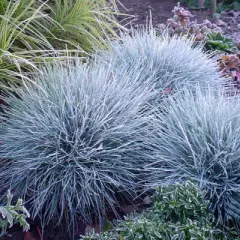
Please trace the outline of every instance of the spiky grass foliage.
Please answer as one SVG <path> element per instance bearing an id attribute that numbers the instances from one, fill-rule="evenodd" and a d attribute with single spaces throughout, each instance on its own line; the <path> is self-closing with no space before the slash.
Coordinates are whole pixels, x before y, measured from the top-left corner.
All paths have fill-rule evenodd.
<path id="1" fill-rule="evenodd" d="M 74 49 L 79 47 L 87 52 L 89 52 L 96 48 L 106 48 L 109 40 L 118 36 L 115 30 L 126 30 L 118 22 L 115 17 L 120 14 L 117 9 L 116 1 L 114 0 L 109 1 L 103 0 L 91 1 L 93 0 L 83 0 L 79 1 L 73 0 L 54 0 L 51 5 L 50 11 L 51 11 L 50 15 L 57 24 L 53 24 L 49 26 L 49 30 L 53 35 L 51 42 L 55 45 L 59 46 L 63 46 L 67 45 L 69 49 L 70 48 L 74 48 Z"/>
<path id="2" fill-rule="evenodd" d="M 92 213 L 103 217 L 105 207 L 114 209 L 117 203 L 115 194 L 119 194 L 125 197 L 130 196 L 138 186 L 137 180 L 139 172 L 145 160 L 141 153 L 147 134 L 145 134 L 150 116 L 144 111 L 144 103 L 149 97 L 151 91 L 146 88 L 133 86 L 136 80 L 127 76 L 121 76 L 126 80 L 120 81 L 114 77 L 110 68 L 102 68 L 97 66 L 93 69 L 81 65 L 64 67 L 61 63 L 45 69 L 43 74 L 37 79 L 38 85 L 30 84 L 18 91 L 18 98 L 14 94 L 5 100 L 8 105 L 4 110 L 0 132 L 0 159 L 6 159 L 6 166 L 1 173 L 1 189 L 9 188 L 14 189 L 15 195 L 24 199 L 30 199 L 33 216 L 40 215 L 44 224 L 54 219 L 59 222 L 65 217 L 71 227 L 79 215 L 89 221 Z"/>
<path id="3" fill-rule="evenodd" d="M 106 0 L 96 1 L 83 0 L 79 1 L 73 0 L 57 0 L 48 6 L 48 1 L 26 0 L 12 1 L 0 0 L 0 27 L 1 31 L 0 36 L 0 89 L 12 88 L 12 84 L 23 82 L 20 80 L 29 80 L 24 73 L 27 72 L 37 71 L 40 63 L 54 59 L 66 54 L 66 49 L 74 50 L 78 54 L 86 56 L 94 48 L 101 48 L 106 47 L 108 40 L 117 36 L 114 30 L 119 29 L 124 30 L 116 20 L 115 17 L 116 4 L 115 0 L 108 2 Z"/>
<path id="4" fill-rule="evenodd" d="M 206 197 L 211 201 L 211 207 L 218 217 L 218 222 L 226 226 L 234 223 L 239 226 L 240 220 L 240 116 L 240 99 L 228 99 L 220 92 L 214 92 L 211 90 L 204 92 L 198 88 L 195 94 L 188 90 L 186 90 L 174 97 L 170 97 L 163 102 L 161 108 L 166 114 L 159 113 L 153 122 L 154 134 L 151 138 L 153 155 L 156 160 L 155 164 L 147 167 L 151 174 L 150 178 L 151 185 L 162 184 L 189 179 L 194 179 L 202 188 L 206 189 L 207 193 Z"/>
<path id="5" fill-rule="evenodd" d="M 100 62 L 104 62 L 108 65 L 112 65 L 115 72 L 120 73 L 125 69 L 135 69 L 135 74 L 144 73 L 139 75 L 139 83 L 141 84 L 151 76 L 152 82 L 155 86 L 158 96 L 162 93 L 173 90 L 177 87 L 179 89 L 184 86 L 192 87 L 198 84 L 205 87 L 209 85 L 215 86 L 219 86 L 221 81 L 217 68 L 215 59 L 210 55 L 203 53 L 201 44 L 196 45 L 193 39 L 189 39 L 185 37 L 171 37 L 164 33 L 159 37 L 151 26 L 145 29 L 133 30 L 130 35 L 124 34 L 119 40 L 111 42 L 110 50 L 105 52 L 100 52 L 97 56 Z"/>
<path id="6" fill-rule="evenodd" d="M 52 46 L 43 34 L 38 30 L 45 28 L 46 24 L 50 21 L 49 17 L 42 12 L 43 4 L 35 9 L 34 0 L 21 0 L 19 1 L 1 1 L 0 8 L 0 28 L 1 30 L 0 37 L 0 89 L 3 88 L 9 87 L 9 84 L 18 83 L 23 78 L 22 71 L 31 70 L 36 70 L 35 59 L 39 61 L 42 59 L 41 55 L 47 53 L 43 50 L 53 50 Z"/>

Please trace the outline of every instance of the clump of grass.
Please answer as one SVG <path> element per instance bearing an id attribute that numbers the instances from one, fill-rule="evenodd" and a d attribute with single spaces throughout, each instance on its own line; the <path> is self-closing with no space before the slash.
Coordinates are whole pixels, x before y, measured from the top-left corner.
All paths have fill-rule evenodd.
<path id="1" fill-rule="evenodd" d="M 39 29 L 43 29 L 51 19 L 42 11 L 44 4 L 40 5 L 38 8 L 34 8 L 34 0 L 21 0 L 19 1 L 2 1 L 0 11 L 0 27 L 1 31 L 0 44 L 0 89 L 10 88 L 14 84 L 20 83 L 22 79 L 26 79 L 28 78 L 21 73 L 25 71 L 37 70 L 36 61 L 43 61 L 42 55 L 53 52 L 53 47 Z M 46 50 L 50 50 L 47 53 Z"/>
<path id="2" fill-rule="evenodd" d="M 217 221 L 224 226 L 232 226 L 232 224 L 239 226 L 240 206 L 239 155 L 240 157 L 240 103 L 239 98 L 226 98 L 222 92 L 218 92 L 211 90 L 204 92 L 198 88 L 195 94 L 188 89 L 183 92 L 167 99 L 162 103 L 161 108 L 165 113 L 159 113 L 152 123 L 155 130 L 152 139 L 151 149 L 156 161 L 153 165 L 147 167 L 151 173 L 150 179 L 151 185 L 180 181 L 188 179 L 193 179 L 198 183 L 200 187 L 206 190 L 206 197 L 211 201 L 211 208 L 217 217 Z"/>
<path id="3" fill-rule="evenodd" d="M 195 89 L 194 88 L 196 84 L 204 88 L 209 86 L 214 87 L 220 86 L 223 82 L 219 74 L 216 60 L 213 56 L 203 52 L 203 44 L 196 44 L 193 38 L 187 38 L 185 35 L 180 37 L 176 36 L 171 37 L 164 33 L 159 36 L 151 26 L 148 28 L 135 30 L 129 34 L 125 34 L 118 40 L 112 42 L 109 51 L 101 52 L 96 56 L 100 63 L 104 63 L 113 67 L 113 69 L 117 74 L 121 75 L 121 72 L 125 70 L 134 69 L 133 74 L 138 75 L 140 85 L 151 79 L 150 83 L 155 87 L 157 99 L 166 93 L 173 92 L 177 89 L 179 90 L 184 87 Z"/>
<path id="4" fill-rule="evenodd" d="M 117 21 L 115 17 L 118 14 L 115 0 L 108 2 L 104 0 L 98 1 L 83 0 L 79 1 L 71 0 L 57 0 L 50 2 L 45 2 L 34 0 L 20 0 L 18 1 L 1 1 L 0 6 L 0 27 L 1 31 L 0 36 L 0 90 L 13 89 L 13 85 L 18 85 L 27 80 L 30 80 L 29 74 L 39 71 L 39 65 L 46 61 L 50 61 L 69 54 L 73 51 L 77 55 L 86 57 L 95 48 L 106 48 L 109 40 L 117 36 L 117 29 L 126 30 Z"/>
<path id="5" fill-rule="evenodd" d="M 54 0 L 50 7 L 51 14 L 50 15 L 54 21 L 52 25 L 48 26 L 53 37 L 49 39 L 53 45 L 64 47 L 66 45 L 70 48 L 79 48 L 87 52 L 91 52 L 95 48 L 106 49 L 109 40 L 118 37 L 117 30 L 124 30 L 126 29 L 117 22 L 116 16 L 120 14 L 117 9 L 116 1 L 114 0 L 108 2 L 105 0 L 95 1 L 83 0 L 79 1 L 73 0 Z"/>
<path id="6" fill-rule="evenodd" d="M 147 136 L 148 121 L 151 117 L 145 107 L 145 103 L 151 95 L 149 88 L 142 87 L 133 83 L 138 81 L 124 74 L 121 82 L 112 72 L 112 67 L 104 68 L 97 66 L 93 69 L 83 65 L 69 65 L 58 64 L 44 68 L 42 75 L 37 78 L 38 85 L 30 84 L 18 90 L 18 97 L 11 95 L 5 99 L 7 105 L 1 118 L 0 141 L 0 159 L 6 159 L 6 167 L 2 169 L 0 182 L 2 189 L 11 187 L 15 191 L 15 195 L 30 201 L 32 216 L 40 215 L 44 224 L 57 219 L 57 223 L 66 218 L 69 226 L 73 226 L 79 216 L 90 222 L 92 213 L 101 219 L 108 208 L 114 209 L 118 202 L 114 194 L 130 197 L 140 185 L 138 181 L 143 170 L 142 166 L 146 161 L 142 154 Z"/>

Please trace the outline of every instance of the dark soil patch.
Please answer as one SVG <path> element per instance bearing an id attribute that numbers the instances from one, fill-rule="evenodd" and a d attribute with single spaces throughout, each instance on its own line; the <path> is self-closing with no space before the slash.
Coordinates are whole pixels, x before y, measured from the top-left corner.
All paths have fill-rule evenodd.
<path id="1" fill-rule="evenodd" d="M 172 16 L 172 11 L 173 7 L 177 4 L 178 0 L 121 0 L 121 2 L 124 6 L 125 7 L 124 9 L 121 5 L 119 8 L 120 12 L 123 12 L 134 16 L 132 24 L 135 25 L 144 24 L 146 23 L 146 19 L 149 18 L 151 11 L 153 23 L 155 25 L 162 23 Z"/>
<path id="2" fill-rule="evenodd" d="M 122 6 L 119 5 L 119 8 L 120 12 L 126 13 L 134 16 L 132 22 L 132 26 L 139 25 L 144 25 L 146 24 L 146 20 L 149 19 L 150 13 L 152 16 L 152 21 L 154 26 L 158 26 L 156 25 L 166 22 L 166 20 L 172 17 L 173 15 L 172 11 L 179 1 L 180 0 L 121 0 Z M 202 21 L 210 17 L 210 12 L 207 10 L 194 10 L 196 11 L 191 11 L 195 18 L 196 19 L 201 22 Z"/>
<path id="3" fill-rule="evenodd" d="M 179 1 L 180 0 L 120 0 L 123 6 L 119 5 L 119 10 L 124 13 L 131 15 L 133 15 L 131 23 L 133 27 L 141 25 L 146 25 L 146 23 L 150 18 L 150 14 L 152 17 L 152 22 L 154 27 L 158 27 L 159 24 L 167 22 L 166 20 L 173 17 L 172 11 Z M 225 25 L 220 26 L 224 30 L 225 34 L 233 38 L 237 43 L 240 42 L 240 29 L 237 24 L 240 24 L 240 12 L 236 12 L 230 11 L 232 12 L 227 12 L 221 15 L 221 19 Z M 217 20 L 212 19 L 210 15 L 210 11 L 206 9 L 200 10 L 190 10 L 194 17 L 192 20 L 197 20 L 198 24 L 204 21 L 202 20 L 209 19 L 212 21 L 217 23 Z M 187 8 L 187 5 L 182 4 L 183 7 Z"/>

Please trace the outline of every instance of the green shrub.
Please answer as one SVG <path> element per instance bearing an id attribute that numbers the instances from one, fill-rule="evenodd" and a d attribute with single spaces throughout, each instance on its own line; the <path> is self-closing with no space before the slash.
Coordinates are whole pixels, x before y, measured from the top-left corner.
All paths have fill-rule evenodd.
<path id="1" fill-rule="evenodd" d="M 0 228 L 1 230 L 0 237 L 6 234 L 7 230 L 7 228 L 11 228 L 13 225 L 14 224 L 19 223 L 22 227 L 24 231 L 28 231 L 30 228 L 29 224 L 27 223 L 26 218 L 29 218 L 30 216 L 28 212 L 23 205 L 21 199 L 18 199 L 16 205 L 12 205 L 12 201 L 13 195 L 8 190 L 7 199 L 7 205 L 5 206 L 0 206 L 0 215 L 1 213 L 0 222 Z"/>
<path id="2" fill-rule="evenodd" d="M 217 240 L 224 239 L 224 235 L 217 229 L 215 229 L 213 224 L 214 218 L 212 214 L 208 212 L 209 202 L 205 200 L 200 190 L 191 182 L 187 182 L 182 184 L 176 184 L 164 187 L 159 187 L 157 190 L 152 209 L 133 216 L 126 217 L 125 221 L 122 221 L 111 231 L 99 234 L 92 233 L 82 238 L 85 240 L 151 240 L 191 240 L 195 239 L 202 240 Z"/>
<path id="3" fill-rule="evenodd" d="M 208 35 L 205 45 L 206 50 L 219 51 L 227 53 L 240 53 L 240 51 L 238 48 L 236 43 L 234 43 L 232 39 L 227 37 L 226 37 L 220 33 L 213 33 Z"/>

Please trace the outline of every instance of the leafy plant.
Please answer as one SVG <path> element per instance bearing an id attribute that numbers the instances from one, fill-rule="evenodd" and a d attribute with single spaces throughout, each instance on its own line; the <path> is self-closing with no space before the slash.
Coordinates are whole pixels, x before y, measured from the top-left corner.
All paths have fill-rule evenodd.
<path id="1" fill-rule="evenodd" d="M 195 37 L 195 41 L 204 41 L 208 39 L 208 35 L 211 34 L 215 34 L 219 33 L 222 34 L 222 29 L 215 24 L 208 20 L 205 20 L 201 23 L 197 23 L 197 21 L 192 21 L 193 16 L 190 11 L 187 10 L 181 6 L 179 2 L 178 5 L 174 7 L 173 11 L 172 11 L 174 15 L 173 16 L 172 18 L 168 19 L 166 24 L 162 24 L 160 25 L 160 29 L 161 31 L 167 29 L 168 33 L 171 35 L 185 35 L 189 37 Z"/>
<path id="2" fill-rule="evenodd" d="M 174 7 L 173 11 L 174 15 L 172 18 L 168 19 L 166 24 L 162 24 L 159 26 L 160 32 L 168 30 L 167 31 L 171 36 L 178 35 L 184 35 L 188 37 L 194 37 L 196 42 L 203 41 L 205 42 L 204 50 L 211 51 L 216 51 L 216 50 L 225 52 L 230 53 L 239 53 L 239 49 L 236 43 L 230 38 L 224 35 L 222 29 L 215 24 L 208 20 L 205 20 L 201 23 L 197 23 L 197 21 L 192 21 L 191 19 L 193 16 L 190 11 L 187 10 L 180 6 L 179 2 L 178 5 Z"/>
<path id="3" fill-rule="evenodd" d="M 240 150 L 240 130 L 239 126 L 240 120 L 239 114 L 240 104 L 238 97 L 234 98 L 226 98 L 222 92 L 215 91 L 211 90 L 204 92 L 198 88 L 195 93 L 187 90 L 174 97 L 169 97 L 161 106 L 162 111 L 168 114 L 157 114 L 156 120 L 152 121 L 155 137 L 152 136 L 152 150 L 156 160 L 155 164 L 147 167 L 150 175 L 150 185 L 161 184 L 189 179 L 194 179 L 202 189 L 206 190 L 206 198 L 210 200 L 212 209 L 217 218 L 217 222 L 225 227 L 239 226 L 240 206 L 239 156 Z"/>
<path id="4" fill-rule="evenodd" d="M 205 47 L 208 50 L 216 50 L 228 53 L 240 53 L 236 43 L 234 43 L 232 39 L 227 37 L 226 37 L 220 33 L 212 33 L 214 34 L 209 34 L 206 42 Z"/>
<path id="5" fill-rule="evenodd" d="M 223 55 L 219 60 L 219 67 L 221 71 L 223 76 L 230 77 L 232 77 L 233 81 L 238 84 L 239 84 L 240 80 L 240 56 L 239 56 L 235 54 L 229 54 L 227 55 Z"/>
<path id="6" fill-rule="evenodd" d="M 208 214 L 209 201 L 204 199 L 204 194 L 191 182 L 188 182 L 180 184 L 178 183 L 173 185 L 157 187 L 154 200 L 154 211 L 163 216 L 166 222 L 171 221 L 176 223 L 179 222 L 186 225 L 190 218 L 192 220 L 197 219 L 202 227 L 207 223 L 211 223 L 213 220 L 213 216 L 210 214 Z"/>
<path id="7" fill-rule="evenodd" d="M 136 215 L 126 217 L 125 221 L 120 222 L 114 230 L 99 234 L 92 233 L 82 238 L 85 240 L 141 240 L 188 240 L 193 239 L 210 240 L 225 239 L 221 231 L 215 228 L 212 222 L 213 222 L 214 218 L 212 214 L 208 212 L 208 208 L 209 202 L 205 200 L 200 190 L 190 182 L 181 184 L 177 184 L 164 187 L 159 187 L 156 193 L 156 197 L 154 205 L 152 209 Z"/>
<path id="8" fill-rule="evenodd" d="M 3 165 L 0 176 L 2 189 L 12 187 L 16 195 L 31 202 L 31 210 L 33 217 L 39 214 L 44 224 L 52 220 L 58 223 L 64 218 L 68 223 L 70 228 L 73 227 L 78 217 L 90 222 L 92 214 L 101 219 L 109 208 L 115 209 L 119 199 L 115 195 L 130 197 L 139 185 L 138 176 L 144 172 L 141 168 L 146 161 L 141 153 L 147 137 L 145 133 L 150 117 L 145 108 L 145 103 L 151 95 L 151 90 L 133 83 L 139 81 L 128 75 L 122 74 L 122 81 L 111 73 L 113 69 L 100 66 L 90 68 L 75 62 L 76 66 L 59 64 L 48 67 L 34 80 L 38 82 L 37 86 L 30 83 L 18 91 L 18 98 L 13 94 L 5 98 L 6 105 L 1 119 L 0 136 L 0 159 L 6 159 L 5 169 Z"/>
<path id="9" fill-rule="evenodd" d="M 8 190 L 7 199 L 7 205 L 5 206 L 0 206 L 0 211 L 1 215 L 0 222 L 0 226 L 1 230 L 0 237 L 6 234 L 7 230 L 7 228 L 11 228 L 12 227 L 14 223 L 19 223 L 21 227 L 22 226 L 24 231 L 28 231 L 30 228 L 29 224 L 27 222 L 26 218 L 29 218 L 30 216 L 28 212 L 25 207 L 24 207 L 21 199 L 18 199 L 16 205 L 12 205 L 12 201 L 13 195 Z"/>
<path id="10" fill-rule="evenodd" d="M 214 86 L 220 85 L 221 80 L 219 77 L 220 75 L 217 68 L 217 63 L 212 56 L 202 52 L 202 45 L 196 45 L 193 38 L 188 39 L 186 36 L 178 37 L 179 36 L 170 37 L 167 33 L 157 37 L 155 30 L 150 27 L 150 29 L 140 29 L 134 32 L 130 35 L 125 35 L 120 39 L 111 43 L 109 51 L 101 52 L 97 55 L 97 63 L 111 66 L 114 72 L 121 77 L 122 72 L 127 72 L 131 71 L 132 76 L 139 79 L 139 84 L 142 85 L 142 84 L 154 87 L 153 98 L 159 99 L 167 93 L 174 92 L 177 87 L 179 89 L 185 86 L 192 88 L 197 84 L 201 85 L 203 88 L 209 85 Z"/>

